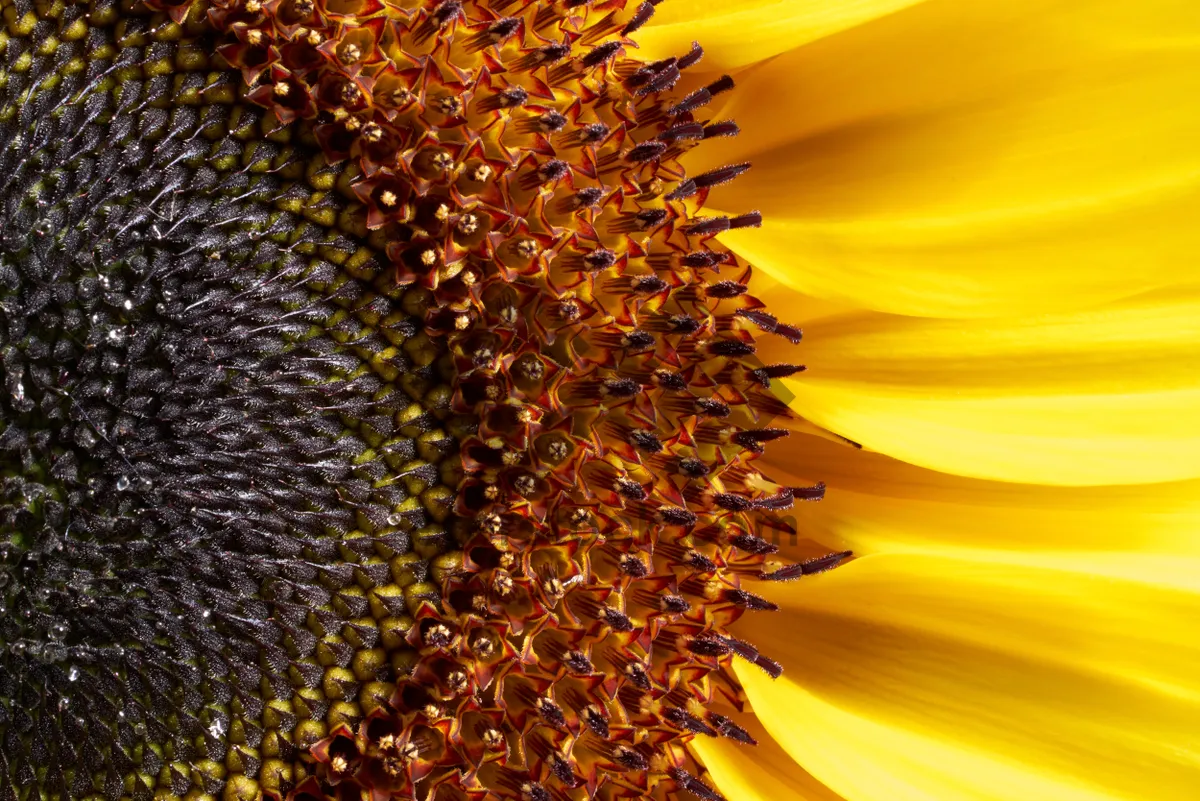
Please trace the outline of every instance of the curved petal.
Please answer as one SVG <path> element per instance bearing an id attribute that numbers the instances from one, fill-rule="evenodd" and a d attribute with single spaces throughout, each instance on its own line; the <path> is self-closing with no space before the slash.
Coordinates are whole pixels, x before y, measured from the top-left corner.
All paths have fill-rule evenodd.
<path id="1" fill-rule="evenodd" d="M 785 382 L 792 408 L 809 420 L 868 447 L 921 466 L 962 475 L 1027 483 L 1091 485 L 1162 482 L 1200 476 L 1200 289 L 1147 295 L 1089 311 L 1001 320 L 960 321 L 898 317 L 869 312 L 821 320 L 806 329 L 804 346 L 798 350 L 767 342 L 761 350 L 763 358 L 803 359 L 809 371 Z M 788 318 L 789 297 L 779 292 L 766 298 L 775 312 Z"/>
<path id="2" fill-rule="evenodd" d="M 1109 487 L 1055 487 L 979 480 L 940 473 L 808 435 L 795 435 L 770 447 L 757 466 L 769 478 L 784 485 L 806 485 L 825 480 L 829 491 L 820 503 L 800 504 L 788 513 L 796 536 L 780 540 L 782 555 L 799 560 L 846 548 L 857 553 L 898 553 L 947 557 L 1001 564 L 1073 571 L 1200 592 L 1200 480 Z"/>
<path id="3" fill-rule="evenodd" d="M 783 748 L 750 712 L 735 715 L 735 720 L 759 742 L 755 746 L 740 745 L 726 738 L 697 737 L 689 746 L 703 761 L 713 783 L 725 797 L 734 801 L 783 801 L 787 799 L 801 799 L 805 801 L 844 801 L 841 797 L 813 777 L 793 760 Z"/>
<path id="4" fill-rule="evenodd" d="M 702 0 L 672 0 L 658 6 L 650 23 L 637 32 L 638 55 L 649 60 L 665 58 L 686 53 L 693 41 L 698 41 L 705 50 L 704 68 L 719 71 L 729 71 L 754 63 L 906 7 L 923 0 L 729 0 L 716 4 Z"/>
<path id="5" fill-rule="evenodd" d="M 1200 147 L 1200 105 L 1183 101 L 1200 93 L 1200 16 L 1190 0 L 931 0 L 798 49 L 749 70 L 721 113 L 737 118 L 743 135 L 698 146 L 685 161 L 692 172 L 749 159 L 755 167 L 729 185 L 713 190 L 708 206 L 735 214 L 759 208 L 766 219 L 762 230 L 736 229 L 720 238 L 756 265 L 812 295 L 853 300 L 861 306 L 903 314 L 968 317 L 1091 305 L 1191 279 L 1193 255 L 1200 246 Z"/>
<path id="6" fill-rule="evenodd" d="M 773 682 L 755 669 L 738 665 L 737 672 L 765 727 L 796 761 L 850 801 L 1011 801 L 1014 797 L 1060 801 L 1188 801 L 1200 784 L 1200 648 L 1191 633 L 1200 610 L 1200 595 L 1071 573 L 912 555 L 869 556 L 816 580 L 780 588 L 770 596 L 785 607 L 783 613 L 750 615 L 737 630 L 788 666 L 783 678 Z"/>

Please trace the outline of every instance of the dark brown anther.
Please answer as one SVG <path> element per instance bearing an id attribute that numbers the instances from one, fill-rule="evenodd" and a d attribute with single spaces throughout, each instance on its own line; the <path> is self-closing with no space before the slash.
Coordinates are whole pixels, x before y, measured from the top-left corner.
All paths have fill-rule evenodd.
<path id="1" fill-rule="evenodd" d="M 487 36 L 493 43 L 497 43 L 513 36 L 520 29 L 521 19 L 514 17 L 507 17 L 496 20 L 487 27 Z"/>
<path id="2" fill-rule="evenodd" d="M 588 656 L 581 651 L 574 650 L 566 652 L 562 659 L 563 664 L 572 672 L 578 674 L 589 674 L 594 671 L 594 667 Z"/>
<path id="3" fill-rule="evenodd" d="M 681 596 L 668 594 L 660 597 L 660 608 L 662 612 L 669 614 L 683 614 L 691 610 L 691 604 Z"/>
<path id="4" fill-rule="evenodd" d="M 663 155 L 667 149 L 668 145 L 662 141 L 651 140 L 637 145 L 626 153 L 625 157 L 628 162 L 635 164 L 641 164 L 653 161 Z"/>
<path id="5" fill-rule="evenodd" d="M 702 398 L 695 400 L 693 405 L 696 414 L 702 415 L 719 419 L 727 417 L 731 414 L 731 409 L 727 404 L 720 400 L 713 398 Z"/>
<path id="6" fill-rule="evenodd" d="M 600 45 L 592 50 L 584 56 L 581 60 L 582 65 L 586 68 L 591 69 L 599 66 L 609 61 L 615 57 L 622 47 L 622 43 L 618 41 L 611 41 Z"/>
<path id="7" fill-rule="evenodd" d="M 729 280 L 724 280 L 706 287 L 705 293 L 708 297 L 720 299 L 728 299 L 740 296 L 748 291 L 748 286 Z"/>
<path id="8" fill-rule="evenodd" d="M 786 378 L 806 370 L 805 366 L 799 365 L 781 364 L 777 365 L 768 366 L 751 371 L 750 375 L 763 387 L 769 389 L 772 378 Z"/>
<path id="9" fill-rule="evenodd" d="M 695 525 L 698 519 L 697 515 L 689 510 L 679 507 L 662 507 L 655 511 L 655 518 L 659 521 L 667 525 L 687 527 Z"/>
<path id="10" fill-rule="evenodd" d="M 636 277 L 631 280 L 631 287 L 632 291 L 638 294 L 650 295 L 658 293 L 668 288 L 667 282 L 657 276 L 650 275 Z"/>
<path id="11" fill-rule="evenodd" d="M 767 555 L 776 553 L 779 549 L 778 545 L 771 543 L 760 537 L 747 533 L 743 533 L 735 536 L 730 539 L 730 544 L 748 553 L 759 555 Z"/>
<path id="12" fill-rule="evenodd" d="M 632 398 L 641 392 L 642 388 L 638 382 L 630 378 L 608 378 L 602 383 L 600 391 L 601 396 L 606 398 L 623 399 Z"/>
<path id="13" fill-rule="evenodd" d="M 681 77 L 681 73 L 677 64 L 671 63 L 649 77 L 648 81 L 638 90 L 638 95 L 646 95 L 671 89 Z"/>
<path id="14" fill-rule="evenodd" d="M 539 166 L 536 172 L 539 182 L 543 184 L 550 183 L 560 180 L 565 177 L 570 173 L 570 166 L 564 161 L 557 159 L 552 159 Z"/>
<path id="15" fill-rule="evenodd" d="M 653 432 L 645 430 L 635 430 L 630 432 L 628 439 L 629 444 L 642 451 L 649 453 L 658 453 L 662 451 L 664 446 L 657 436 Z"/>
<path id="16" fill-rule="evenodd" d="M 782 336 L 793 344 L 798 344 L 802 338 L 802 331 L 797 327 L 780 323 L 774 315 L 760 310 L 741 309 L 736 311 L 735 315 L 748 320 L 764 331 Z"/>
<path id="17" fill-rule="evenodd" d="M 561 754 L 552 753 L 547 760 L 547 763 L 554 776 L 562 783 L 568 787 L 574 787 L 578 786 L 583 782 L 579 778 L 575 776 L 571 764 Z"/>
<path id="18" fill-rule="evenodd" d="M 644 691 L 650 691 L 652 686 L 650 679 L 642 664 L 637 662 L 631 662 L 624 668 L 624 674 L 634 686 Z"/>
<path id="19" fill-rule="evenodd" d="M 704 218 L 684 228 L 684 232 L 688 235 L 702 236 L 721 233 L 733 229 L 748 227 L 760 227 L 762 222 L 761 212 L 754 211 L 737 217 L 722 217 Z"/>
<path id="20" fill-rule="evenodd" d="M 614 748 L 612 758 L 614 762 L 632 771 L 643 771 L 647 770 L 649 766 L 649 762 L 641 752 L 635 749 L 623 745 L 619 745 Z"/>
<path id="21" fill-rule="evenodd" d="M 628 36 L 643 26 L 654 15 L 654 4 L 650 2 L 643 2 L 637 8 L 633 16 L 621 31 L 621 36 Z"/>
<path id="22" fill-rule="evenodd" d="M 610 735 L 609 724 L 608 720 L 599 706 L 595 704 L 590 704 L 583 709 L 580 716 L 583 721 L 595 734 L 603 739 L 607 739 Z"/>
<path id="23" fill-rule="evenodd" d="M 686 379 L 680 374 L 661 368 L 652 373 L 651 381 L 660 388 L 669 391 L 681 392 L 686 390 L 688 385 Z"/>
<path id="24" fill-rule="evenodd" d="M 621 337 L 621 344 L 624 348 L 637 351 L 649 349 L 654 347 L 656 342 L 655 337 L 650 332 L 635 330 L 623 333 Z"/>
<path id="25" fill-rule="evenodd" d="M 562 710 L 555 702 L 543 696 L 538 698 L 535 703 L 535 707 L 542 718 L 548 725 L 557 728 L 565 728 L 566 723 L 566 719 Z"/>
<path id="26" fill-rule="evenodd" d="M 528 100 L 528 93 L 523 87 L 517 86 L 511 86 L 498 93 L 499 104 L 504 107 L 509 108 L 523 106 Z"/>
<path id="27" fill-rule="evenodd" d="M 852 555 L 852 551 L 843 551 L 812 559 L 803 563 L 787 565 L 768 572 L 765 571 L 759 575 L 760 580 L 777 581 L 787 581 L 799 578 L 803 576 L 821 573 L 836 567 Z"/>
<path id="28" fill-rule="evenodd" d="M 687 254 L 680 259 L 680 265 L 687 268 L 694 269 L 711 269 L 730 260 L 728 254 L 708 250 L 691 252 Z"/>
<path id="29" fill-rule="evenodd" d="M 713 572 L 717 570 L 717 566 L 714 561 L 699 551 L 690 550 L 684 556 L 683 563 L 696 570 L 702 572 Z"/>
<path id="30" fill-rule="evenodd" d="M 601 619 L 611 627 L 614 631 L 621 632 L 625 632 L 632 631 L 634 627 L 632 620 L 622 612 L 611 607 L 605 606 L 602 608 Z"/>
<path id="31" fill-rule="evenodd" d="M 663 718 L 669 723 L 679 729 L 696 734 L 703 734 L 713 737 L 717 736 L 717 732 L 701 719 L 680 708 L 672 708 L 664 711 Z"/>
<path id="32" fill-rule="evenodd" d="M 432 14 L 432 18 L 439 27 L 444 27 L 455 18 L 461 15 L 463 11 L 462 3 L 457 0 L 442 0 L 444 1 L 437 5 Z"/>
<path id="33" fill-rule="evenodd" d="M 746 745 L 757 745 L 757 742 L 748 731 L 729 718 L 713 712 L 708 712 L 708 721 L 714 726 L 720 735 Z"/>
<path id="34" fill-rule="evenodd" d="M 744 496 L 733 493 L 724 492 L 722 493 L 717 493 L 712 496 L 713 503 L 717 506 L 728 511 L 735 512 L 743 512 L 748 511 L 754 508 L 754 501 Z"/>
<path id="35" fill-rule="evenodd" d="M 773 678 L 778 678 L 783 672 L 782 666 L 776 661 L 759 653 L 758 649 L 750 643 L 730 637 L 724 637 L 723 639 L 733 653 L 760 668 Z"/>
<path id="36" fill-rule="evenodd" d="M 622 573 L 633 578 L 644 578 L 649 572 L 645 563 L 639 558 L 631 554 L 623 554 L 618 561 L 618 566 Z"/>
<path id="37" fill-rule="evenodd" d="M 566 124 L 568 120 L 565 116 L 556 111 L 549 111 L 542 114 L 537 118 L 536 125 L 539 130 L 544 133 L 552 133 L 561 130 Z"/>
<path id="38" fill-rule="evenodd" d="M 684 140 L 700 139 L 704 138 L 704 128 L 702 124 L 697 122 L 685 122 L 676 124 L 659 134 L 658 139 L 661 141 L 672 142 Z"/>
<path id="39" fill-rule="evenodd" d="M 637 230 L 647 231 L 662 224 L 667 219 L 668 213 L 665 209 L 647 209 L 637 213 L 635 216 Z"/>
<path id="40" fill-rule="evenodd" d="M 710 468 L 700 460 L 693 457 L 686 457 L 679 460 L 678 465 L 680 473 L 692 479 L 699 479 L 709 474 Z M 696 401 L 699 403 L 704 401 Z"/>
<path id="41" fill-rule="evenodd" d="M 702 59 L 704 52 L 699 43 L 694 41 L 688 53 L 679 59 L 678 66 L 681 70 L 689 68 L 697 63 Z"/>
<path id="42" fill-rule="evenodd" d="M 703 128 L 703 139 L 718 138 L 736 136 L 740 131 L 738 125 L 733 120 L 727 120 L 708 125 Z"/>
<path id="43" fill-rule="evenodd" d="M 588 271 L 598 272 L 611 268 L 615 263 L 617 259 L 617 254 L 610 250 L 602 248 L 592 251 L 583 257 L 582 261 Z"/>
<path id="44" fill-rule="evenodd" d="M 740 589 L 729 589 L 724 592 L 723 599 L 728 602 L 745 609 L 755 611 L 777 611 L 779 607 L 769 600 Z"/>
<path id="45" fill-rule="evenodd" d="M 604 193 L 602 189 L 598 187 L 587 187 L 576 192 L 573 198 L 573 204 L 575 208 L 585 208 L 594 206 L 598 204 L 602 198 Z"/>
<path id="46" fill-rule="evenodd" d="M 704 349 L 707 354 L 712 356 L 735 357 L 742 357 L 750 355 L 756 352 L 755 345 L 751 342 L 744 342 L 740 340 L 713 340 L 705 344 Z"/>
<path id="47" fill-rule="evenodd" d="M 762 444 L 768 442 L 788 436 L 790 432 L 786 429 L 776 428 L 766 428 L 762 429 L 751 429 L 734 432 L 730 437 L 731 442 L 757 453 L 762 453 Z"/>
<path id="48" fill-rule="evenodd" d="M 519 789 L 523 801 L 554 801 L 548 790 L 538 782 L 529 781 L 521 784 Z"/>
<path id="49" fill-rule="evenodd" d="M 565 44 L 553 44 L 538 48 L 526 58 L 531 61 L 533 66 L 543 65 L 556 63 L 567 57 L 570 53 L 570 46 Z"/>
<path id="50" fill-rule="evenodd" d="M 725 638 L 711 634 L 705 634 L 689 639 L 685 647 L 691 652 L 701 656 L 712 657 L 722 657 L 732 652 L 732 648 Z"/>
<path id="51" fill-rule="evenodd" d="M 647 496 L 645 488 L 639 483 L 631 479 L 621 477 L 617 479 L 614 484 L 614 489 L 618 494 L 627 499 L 636 501 L 645 500 Z"/>
<path id="52" fill-rule="evenodd" d="M 688 179 L 680 183 L 673 191 L 666 195 L 664 199 L 668 201 L 679 200 L 688 198 L 694 195 L 698 192 L 698 188 L 694 180 Z"/>
<path id="53" fill-rule="evenodd" d="M 609 126 L 601 122 L 596 122 L 584 126 L 579 132 L 579 140 L 584 144 L 595 144 L 604 140 L 609 134 L 610 130 Z"/>
<path id="54" fill-rule="evenodd" d="M 685 315 L 674 315 L 668 319 L 667 323 L 671 333 L 686 335 L 694 334 L 701 329 L 703 325 L 700 321 Z"/>
<path id="55" fill-rule="evenodd" d="M 680 788 L 695 796 L 703 801 L 725 801 L 723 796 L 711 788 L 701 780 L 680 768 L 672 768 L 667 772 Z"/>

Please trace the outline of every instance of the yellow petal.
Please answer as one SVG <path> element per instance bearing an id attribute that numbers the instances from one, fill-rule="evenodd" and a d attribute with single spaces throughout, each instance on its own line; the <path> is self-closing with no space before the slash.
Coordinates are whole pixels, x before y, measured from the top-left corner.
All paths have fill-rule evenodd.
<path id="1" fill-rule="evenodd" d="M 782 613 L 750 615 L 737 631 L 788 666 L 783 678 L 773 682 L 756 669 L 738 665 L 737 672 L 764 726 L 797 762 L 850 801 L 1010 801 L 1015 798 L 1054 801 L 1191 801 L 1200 782 L 1200 651 L 1193 633 L 1200 596 L 1074 573 L 906 555 L 868 557 L 825 576 L 780 589 L 771 596 L 785 607 Z"/>
<path id="2" fill-rule="evenodd" d="M 714 4 L 703 0 L 671 0 L 658 6 L 651 22 L 634 35 L 639 47 L 638 56 L 650 60 L 685 54 L 694 40 L 704 47 L 705 56 L 702 69 L 728 71 L 768 58 L 822 37 L 830 35 L 921 1 L 915 0 L 730 0 Z"/>
<path id="3" fill-rule="evenodd" d="M 957 321 L 900 317 L 868 312 L 818 321 L 808 328 L 801 349 L 764 343 L 764 359 L 803 360 L 810 370 L 785 384 L 795 411 L 831 431 L 898 458 L 943 472 L 1025 483 L 1092 485 L 1160 482 L 1200 477 L 1200 290 L 1147 295 L 1088 311 L 1016 318 Z M 774 311 L 790 321 L 788 296 L 776 293 L 767 299 Z"/>
<path id="4" fill-rule="evenodd" d="M 727 799 L 738 801 L 785 801 L 789 799 L 802 799 L 806 801 L 843 801 L 843 799 L 798 765 L 764 728 L 751 712 L 737 713 L 723 711 L 749 732 L 758 742 L 757 746 L 740 745 L 730 739 L 699 737 L 692 741 L 689 748 L 701 758 L 709 772 L 709 779 Z"/>
<path id="5" fill-rule="evenodd" d="M 755 168 L 711 195 L 709 206 L 732 214 L 761 209 L 764 228 L 734 230 L 720 238 L 761 268 L 805 292 L 895 313 L 936 316 L 982 316 L 1095 304 L 1191 279 L 1200 240 L 1200 105 L 1184 100 L 1200 95 L 1200 17 L 1192 0 L 972 0 L 931 0 L 784 54 L 747 72 L 720 115 L 736 117 L 743 135 L 698 146 L 686 159 L 691 172 L 749 159 Z"/>
<path id="6" fill-rule="evenodd" d="M 822 502 L 799 505 L 788 513 L 797 535 L 779 539 L 782 555 L 799 560 L 830 551 L 849 549 L 859 554 L 884 552 L 949 557 L 974 561 L 1052 569 L 1069 566 L 1073 571 L 1200 592 L 1200 480 L 1110 487 L 1055 487 L 980 480 L 944 474 L 900 462 L 883 455 L 852 449 L 814 436 L 796 435 L 772 444 L 757 466 L 766 475 L 784 485 L 807 485 L 822 479 L 829 487 Z"/>

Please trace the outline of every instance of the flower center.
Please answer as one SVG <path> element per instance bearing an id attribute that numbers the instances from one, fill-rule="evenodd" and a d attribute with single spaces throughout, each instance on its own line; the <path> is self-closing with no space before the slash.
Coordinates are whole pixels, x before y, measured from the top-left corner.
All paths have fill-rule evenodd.
<path id="1" fill-rule="evenodd" d="M 458 798 L 484 793 L 544 801 L 570 790 L 640 797 L 661 783 L 714 800 L 685 745 L 696 736 L 753 739 L 711 703 L 740 698 L 728 663 L 742 658 L 777 676 L 781 666 L 728 631 L 741 613 L 774 609 L 749 582 L 791 579 L 837 565 L 845 553 L 797 566 L 775 560 L 775 536 L 792 531 L 778 513 L 825 490 L 774 484 L 753 467 L 789 412 L 771 384 L 804 368 L 756 361 L 756 336 L 801 337 L 748 294 L 749 269 L 714 236 L 762 222 L 756 211 L 729 218 L 699 215 L 708 191 L 750 169 L 741 163 L 688 178 L 678 159 L 704 140 L 738 133 L 708 111 L 732 80 L 689 81 L 702 49 L 646 65 L 630 36 L 653 15 L 654 3 L 452 1 L 401 8 L 371 0 L 155 2 L 156 16 L 106 3 L 19 10 L 4 41 L 0 118 L 6 201 L 0 267 L 7 332 L 0 341 L 7 385 L 0 439 L 18 470 L 5 481 L 4 601 L 18 613 L 2 627 L 5 780 L 63 795 L 216 792 L 247 801 L 262 792 L 316 799 L 343 792 Z M 93 715 L 65 711 L 94 696 Z"/>

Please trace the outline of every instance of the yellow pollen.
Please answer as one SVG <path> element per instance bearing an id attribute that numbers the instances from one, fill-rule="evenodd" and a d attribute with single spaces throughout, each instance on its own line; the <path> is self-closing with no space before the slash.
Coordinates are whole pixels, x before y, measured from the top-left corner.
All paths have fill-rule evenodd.
<path id="1" fill-rule="evenodd" d="M 391 208 L 395 206 L 398 200 L 397 196 L 390 190 L 385 190 L 379 194 L 379 202 L 384 206 Z"/>

